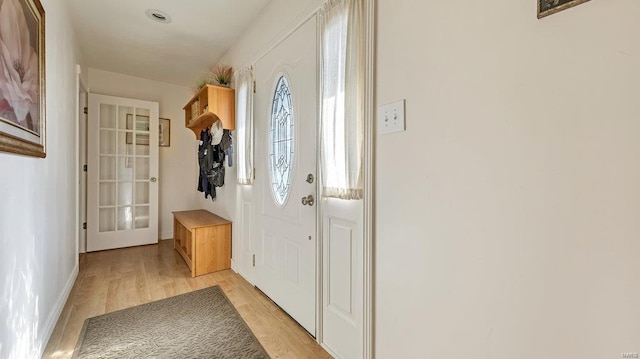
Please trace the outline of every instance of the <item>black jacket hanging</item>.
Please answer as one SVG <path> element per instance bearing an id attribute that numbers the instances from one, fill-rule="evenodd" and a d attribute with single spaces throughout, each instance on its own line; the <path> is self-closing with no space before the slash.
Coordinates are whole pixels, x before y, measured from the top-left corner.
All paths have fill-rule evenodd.
<path id="1" fill-rule="evenodd" d="M 213 145 L 211 142 L 212 138 L 208 128 L 200 132 L 200 143 L 198 153 L 198 160 L 200 169 L 199 173 L 198 190 L 205 193 L 205 199 L 210 195 L 214 201 L 216 197 L 216 191 L 215 187 L 220 187 L 224 186 L 225 170 L 224 164 L 225 156 L 225 152 L 220 144 Z"/>
<path id="2" fill-rule="evenodd" d="M 215 187 L 211 185 L 208 179 L 206 172 L 206 168 L 205 159 L 208 153 L 211 146 L 211 138 L 208 126 L 206 129 L 201 131 L 200 137 L 200 141 L 198 151 L 199 174 L 198 187 L 198 191 L 204 192 L 206 199 L 210 194 L 214 200 L 216 196 Z"/>

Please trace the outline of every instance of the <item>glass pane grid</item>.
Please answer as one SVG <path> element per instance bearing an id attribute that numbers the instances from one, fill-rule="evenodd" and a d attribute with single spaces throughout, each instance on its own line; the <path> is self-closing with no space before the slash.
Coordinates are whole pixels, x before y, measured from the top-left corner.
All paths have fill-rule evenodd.
<path id="1" fill-rule="evenodd" d="M 115 183 L 109 182 L 100 182 L 99 185 L 98 198 L 98 203 L 100 207 L 107 207 L 115 205 Z"/>
<path id="2" fill-rule="evenodd" d="M 103 209 L 99 209 L 99 213 L 98 226 L 99 232 L 110 232 L 115 230 L 115 208 L 107 208 Z"/>
<path id="3" fill-rule="evenodd" d="M 118 106 L 118 130 L 133 130 L 133 122 L 134 110 L 132 107 L 122 106 Z"/>
<path id="4" fill-rule="evenodd" d="M 286 77 L 281 76 L 276 86 L 272 104 L 272 109 L 269 133 L 269 141 L 270 175 L 272 182 L 272 190 L 275 200 L 278 205 L 283 205 L 288 196 L 290 189 L 293 159 L 294 155 L 294 129 L 293 112 L 290 88 Z"/>
<path id="5" fill-rule="evenodd" d="M 136 156 L 135 165 L 135 180 L 148 180 L 150 177 L 150 158 L 147 156 Z"/>
<path id="6" fill-rule="evenodd" d="M 108 104 L 100 104 L 100 121 L 99 125 L 100 129 L 99 144 L 100 160 L 99 171 L 99 183 L 98 202 L 99 206 L 98 213 L 98 231 L 101 233 L 114 231 L 116 222 L 115 219 L 115 183 L 117 167 L 116 164 L 117 136 L 116 127 L 116 116 L 117 106 Z"/>
<path id="7" fill-rule="evenodd" d="M 116 106 L 109 104 L 100 104 L 100 120 L 99 127 L 102 129 L 116 129 Z"/>
<path id="8" fill-rule="evenodd" d="M 103 232 L 131 230 L 137 228 L 149 228 L 150 198 L 149 188 L 150 162 L 149 138 L 150 134 L 150 110 L 146 109 L 112 105 L 101 105 L 101 117 L 100 128 L 104 128 L 101 132 L 100 144 L 99 193 L 99 231 Z"/>
<path id="9" fill-rule="evenodd" d="M 117 230 L 120 231 L 133 229 L 133 209 L 130 205 L 126 207 L 118 207 L 118 214 L 117 223 L 118 221 Z"/>
<path id="10" fill-rule="evenodd" d="M 100 147 L 99 145 L 100 154 L 104 154 L 109 155 L 115 154 L 116 144 L 116 130 L 105 129 L 100 131 Z"/>
<path id="11" fill-rule="evenodd" d="M 133 204 L 133 186 L 132 182 L 118 182 L 118 206 L 128 206 Z"/>
<path id="12" fill-rule="evenodd" d="M 135 153 L 137 157 L 144 157 L 149 158 L 150 156 L 150 150 L 149 145 L 145 145 L 139 144 L 135 146 Z"/>
<path id="13" fill-rule="evenodd" d="M 108 181 L 115 180 L 116 172 L 116 161 L 115 156 L 103 156 L 101 155 L 99 160 L 100 162 L 99 167 L 100 165 L 99 172 L 99 180 L 104 181 Z"/>
<path id="14" fill-rule="evenodd" d="M 150 191 L 149 182 L 137 182 L 135 186 L 135 205 L 148 205 L 150 202 Z"/>
<path id="15" fill-rule="evenodd" d="M 134 226 L 136 229 L 149 228 L 149 206 L 136 206 L 135 211 Z"/>

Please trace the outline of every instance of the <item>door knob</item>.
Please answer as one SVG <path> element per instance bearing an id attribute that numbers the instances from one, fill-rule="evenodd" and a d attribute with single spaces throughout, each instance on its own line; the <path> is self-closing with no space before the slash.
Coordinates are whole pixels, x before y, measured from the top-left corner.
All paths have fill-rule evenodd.
<path id="1" fill-rule="evenodd" d="M 313 206 L 314 202 L 314 198 L 313 195 L 309 195 L 305 197 L 302 197 L 302 204 L 305 205 Z"/>
<path id="2" fill-rule="evenodd" d="M 155 177 L 151 177 L 150 180 L 150 182 L 157 182 L 157 178 Z"/>

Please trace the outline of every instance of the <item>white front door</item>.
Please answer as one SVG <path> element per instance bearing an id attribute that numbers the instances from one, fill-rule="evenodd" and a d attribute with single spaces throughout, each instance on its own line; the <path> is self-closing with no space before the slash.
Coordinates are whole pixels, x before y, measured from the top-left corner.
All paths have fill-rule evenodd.
<path id="1" fill-rule="evenodd" d="M 87 250 L 94 251 L 156 243 L 158 239 L 158 103 L 94 94 L 89 94 L 88 159 Z"/>
<path id="2" fill-rule="evenodd" d="M 256 63 L 255 69 L 256 87 L 255 104 L 256 150 L 256 177 L 255 181 L 256 219 L 256 250 L 255 285 L 266 294 L 309 332 L 315 336 L 316 315 L 316 185 L 317 70 L 316 55 L 316 17 L 314 16 Z"/>

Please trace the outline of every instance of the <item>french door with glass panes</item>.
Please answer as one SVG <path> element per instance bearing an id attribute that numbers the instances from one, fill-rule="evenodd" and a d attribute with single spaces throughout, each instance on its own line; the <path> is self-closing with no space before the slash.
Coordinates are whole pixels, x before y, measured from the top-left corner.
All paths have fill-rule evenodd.
<path id="1" fill-rule="evenodd" d="M 88 158 L 87 251 L 95 251 L 148 244 L 157 243 L 158 231 L 158 103 L 89 93 Z"/>

